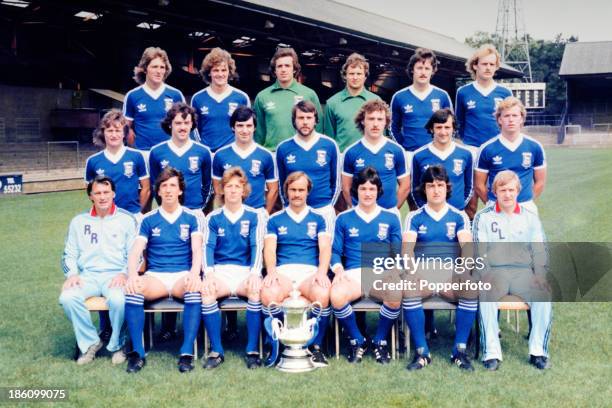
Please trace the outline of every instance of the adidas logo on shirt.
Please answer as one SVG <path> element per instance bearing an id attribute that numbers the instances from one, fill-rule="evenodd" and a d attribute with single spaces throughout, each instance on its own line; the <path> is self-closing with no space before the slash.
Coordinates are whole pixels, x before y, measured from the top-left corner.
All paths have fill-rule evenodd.
<path id="1" fill-rule="evenodd" d="M 147 111 L 147 107 L 146 104 L 142 103 L 138 105 L 137 106 L 138 112 L 145 112 Z"/>

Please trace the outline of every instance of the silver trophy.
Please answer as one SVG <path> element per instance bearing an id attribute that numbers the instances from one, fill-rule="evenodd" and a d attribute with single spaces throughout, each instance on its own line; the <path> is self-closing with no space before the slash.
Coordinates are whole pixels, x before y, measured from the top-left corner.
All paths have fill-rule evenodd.
<path id="1" fill-rule="evenodd" d="M 293 289 L 290 293 L 290 296 L 284 301 L 280 307 L 284 315 L 284 323 L 274 317 L 271 324 L 272 327 L 273 337 L 277 338 L 285 347 L 282 353 L 281 358 L 276 367 L 281 371 L 295 373 L 312 371 L 316 368 L 312 362 L 306 347 L 307 343 L 315 336 L 315 329 L 318 316 L 308 319 L 308 314 L 314 307 L 318 307 L 320 312 L 322 306 L 319 302 L 309 303 L 300 296 L 301 294 L 294 283 Z"/>

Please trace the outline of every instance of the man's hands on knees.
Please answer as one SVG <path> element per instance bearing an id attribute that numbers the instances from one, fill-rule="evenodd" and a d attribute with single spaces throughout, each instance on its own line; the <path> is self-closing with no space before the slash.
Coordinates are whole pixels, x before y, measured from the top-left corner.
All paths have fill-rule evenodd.
<path id="1" fill-rule="evenodd" d="M 324 288 L 329 288 L 331 287 L 331 283 L 328 277 L 326 272 L 317 272 L 314 276 L 312 282 Z"/>
<path id="2" fill-rule="evenodd" d="M 269 270 L 267 275 L 266 276 L 263 280 L 263 286 L 267 288 L 274 285 L 279 285 L 280 283 L 279 274 L 275 271 L 271 271 Z"/>
<path id="3" fill-rule="evenodd" d="M 118 274 L 113 278 L 109 284 L 108 288 L 115 288 L 115 287 L 119 288 L 123 288 L 125 285 L 127 281 L 127 275 L 123 273 L 119 273 L 121 274 Z"/>
<path id="4" fill-rule="evenodd" d="M 79 275 L 75 275 L 66 279 L 62 287 L 62 290 L 65 290 L 82 286 L 82 281 Z"/>
<path id="5" fill-rule="evenodd" d="M 248 278 L 246 283 L 247 291 L 247 292 L 249 296 L 253 295 L 257 295 L 260 293 L 262 286 L 262 279 L 259 275 L 255 274 L 251 274 Z"/>
<path id="6" fill-rule="evenodd" d="M 185 290 L 188 292 L 197 292 L 201 290 L 202 282 L 200 278 L 199 272 L 195 273 L 194 272 L 190 272 L 190 273 L 186 275 L 184 279 L 185 285 Z"/>
<path id="7" fill-rule="evenodd" d="M 134 295 L 142 292 L 143 288 L 143 278 L 140 276 L 136 275 L 134 276 L 130 276 L 127 280 L 125 286 L 125 294 L 132 295 Z"/>
<path id="8" fill-rule="evenodd" d="M 332 286 L 338 285 L 347 280 L 347 276 L 346 276 L 344 268 L 340 265 L 334 270 L 333 269 L 334 274 L 334 278 L 332 284 Z"/>

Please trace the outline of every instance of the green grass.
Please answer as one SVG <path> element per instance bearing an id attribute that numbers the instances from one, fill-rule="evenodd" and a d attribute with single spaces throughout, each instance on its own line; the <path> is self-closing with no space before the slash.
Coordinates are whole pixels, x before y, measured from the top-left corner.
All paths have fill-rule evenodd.
<path id="1" fill-rule="evenodd" d="M 241 358 L 242 346 L 229 347 L 225 365 L 213 372 L 206 372 L 199 367 L 188 375 L 180 375 L 175 367 L 178 344 L 154 349 L 149 355 L 146 368 L 138 375 L 127 375 L 122 367 L 112 367 L 109 358 L 100 358 L 88 366 L 79 367 L 71 360 L 74 344 L 72 329 L 57 302 L 62 280 L 59 263 L 65 234 L 70 218 L 90 205 L 82 191 L 0 199 L 2 249 L 0 301 L 2 316 L 0 323 L 0 386 L 41 387 L 62 387 L 69 391 L 69 405 L 106 406 L 173 406 L 178 405 L 233 406 L 411 406 L 415 407 L 500 406 L 610 406 L 611 308 L 607 303 L 558 303 L 554 305 L 555 318 L 550 348 L 554 368 L 541 373 L 527 364 L 526 320 L 522 313 L 521 334 L 514 333 L 502 318 L 504 361 L 500 372 L 486 373 L 478 363 L 474 374 L 462 373 L 448 362 L 452 331 L 445 322 L 447 313 L 437 313 L 442 336 L 432 344 L 434 364 L 418 373 L 407 373 L 404 360 L 394 361 L 390 366 L 380 367 L 369 357 L 359 366 L 351 366 L 343 360 L 332 360 L 329 368 L 295 376 L 265 369 L 247 371 Z M 548 151 L 549 182 L 538 204 L 549 239 L 553 241 L 612 241 L 612 206 L 609 198 L 612 185 L 612 150 L 585 150 L 553 149 Z"/>

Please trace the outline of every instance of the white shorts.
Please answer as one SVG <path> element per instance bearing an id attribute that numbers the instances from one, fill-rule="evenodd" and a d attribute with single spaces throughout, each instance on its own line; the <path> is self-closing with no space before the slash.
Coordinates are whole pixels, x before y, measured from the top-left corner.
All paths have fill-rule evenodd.
<path id="1" fill-rule="evenodd" d="M 521 202 L 519 203 L 527 209 L 533 212 L 537 215 L 539 215 L 538 209 L 534 201 L 532 200 L 527 200 L 529 201 Z M 494 205 L 495 201 L 490 200 L 486 202 L 486 206 Z"/>
<path id="2" fill-rule="evenodd" d="M 230 290 L 231 296 L 237 296 L 236 292 L 241 283 L 247 279 L 248 279 L 250 272 L 250 268 L 247 266 L 235 265 L 214 265 L 214 271 L 215 277 L 227 285 Z"/>
<path id="3" fill-rule="evenodd" d="M 361 286 L 361 268 L 355 268 L 353 269 L 345 270 L 345 275 L 351 279 L 353 281 L 357 283 Z"/>
<path id="4" fill-rule="evenodd" d="M 171 296 L 172 290 L 175 285 L 178 281 L 186 276 L 190 271 L 170 272 L 158 272 L 146 271 L 144 276 L 149 276 L 154 278 L 160 281 L 166 288 L 168 292 L 169 296 Z"/>
<path id="5" fill-rule="evenodd" d="M 335 206 L 329 205 L 318 208 L 313 208 L 312 211 L 320 215 L 324 218 L 327 223 L 328 227 L 328 231 L 332 236 L 332 240 L 335 226 L 336 214 L 334 207 Z"/>
<path id="6" fill-rule="evenodd" d="M 286 264 L 277 267 L 276 270 L 279 274 L 286 277 L 297 284 L 298 288 L 306 279 L 312 278 L 316 273 L 318 269 L 317 267 L 312 265 L 298 264 Z"/>

